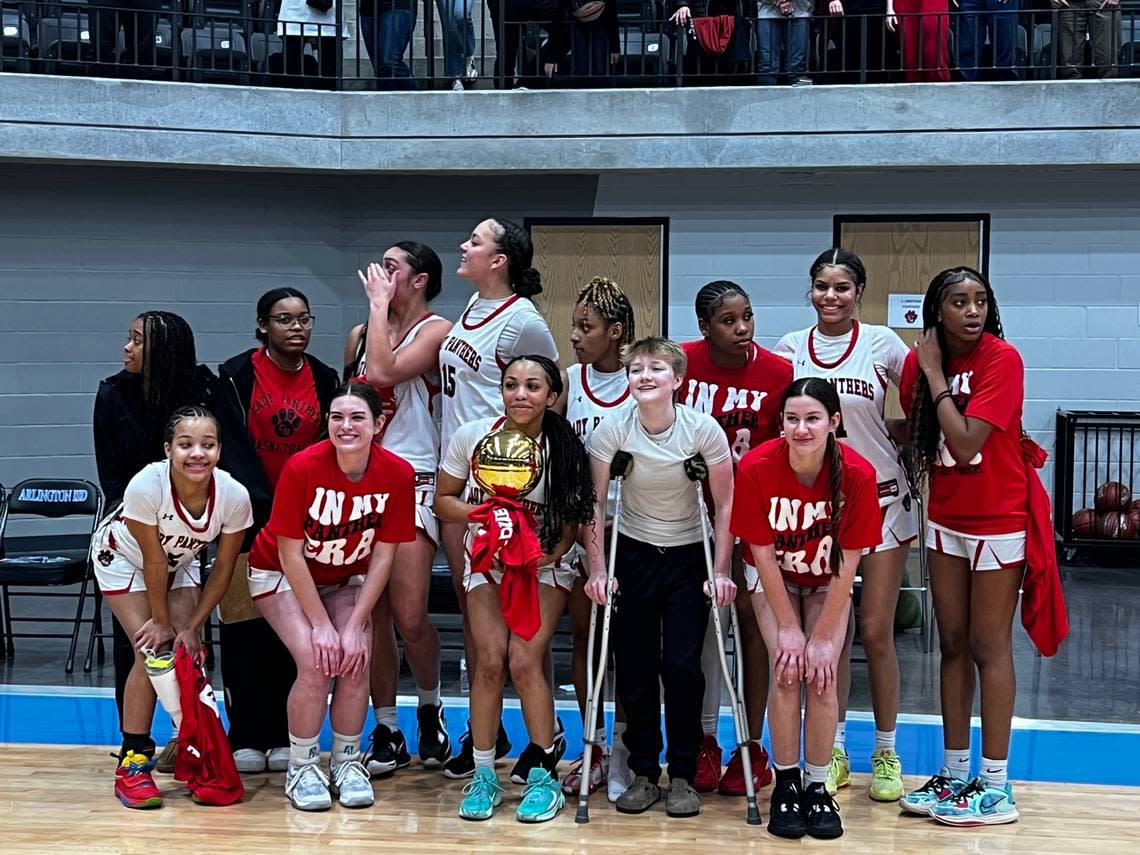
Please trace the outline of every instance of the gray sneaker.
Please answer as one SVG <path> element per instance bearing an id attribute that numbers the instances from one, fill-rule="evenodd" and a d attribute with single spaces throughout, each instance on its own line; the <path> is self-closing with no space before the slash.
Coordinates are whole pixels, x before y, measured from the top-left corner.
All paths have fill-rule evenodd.
<path id="1" fill-rule="evenodd" d="M 639 776 L 635 777 L 628 789 L 617 799 L 615 804 L 617 811 L 629 814 L 639 814 L 646 811 L 660 800 L 661 792 L 658 786 L 649 782 L 646 776 Z"/>
<path id="2" fill-rule="evenodd" d="M 304 811 L 321 811 L 330 809 L 332 804 L 328 780 L 318 765 L 313 763 L 298 766 L 291 763 L 286 773 L 284 792 L 296 809 Z"/>
<path id="3" fill-rule="evenodd" d="M 699 796 L 688 781 L 679 778 L 670 780 L 666 801 L 666 812 L 668 816 L 676 818 L 692 817 L 700 813 L 701 806 Z"/>
<path id="4" fill-rule="evenodd" d="M 368 771 L 359 761 L 349 760 L 331 766 L 332 790 L 338 797 L 338 801 L 343 807 L 352 808 L 373 806 L 374 794 Z"/>
<path id="5" fill-rule="evenodd" d="M 169 774 L 173 773 L 177 751 L 177 739 L 171 738 L 162 751 L 156 758 L 156 771 L 160 773 Z"/>

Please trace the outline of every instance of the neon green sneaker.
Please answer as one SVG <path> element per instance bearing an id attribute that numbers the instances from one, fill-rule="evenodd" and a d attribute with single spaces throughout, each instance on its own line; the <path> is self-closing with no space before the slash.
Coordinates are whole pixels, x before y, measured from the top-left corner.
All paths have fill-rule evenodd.
<path id="1" fill-rule="evenodd" d="M 549 821 L 564 807 L 565 799 L 558 782 L 547 769 L 540 766 L 531 768 L 522 799 L 517 809 L 516 816 L 520 822 L 535 823 Z"/>
<path id="2" fill-rule="evenodd" d="M 832 757 L 829 766 L 825 784 L 827 792 L 833 796 L 841 789 L 850 785 L 850 760 L 844 751 L 837 747 L 833 747 Z"/>
<path id="3" fill-rule="evenodd" d="M 876 751 L 871 755 L 872 771 L 872 779 L 870 787 L 870 796 L 872 800 L 888 802 L 896 801 L 904 796 L 904 788 L 902 779 L 900 758 L 893 749 L 881 749 Z"/>
<path id="4" fill-rule="evenodd" d="M 493 769 L 488 767 L 476 767 L 472 781 L 463 790 L 464 796 L 459 809 L 460 818 L 470 820 L 486 820 L 491 818 L 495 808 L 502 803 L 502 787 Z"/>

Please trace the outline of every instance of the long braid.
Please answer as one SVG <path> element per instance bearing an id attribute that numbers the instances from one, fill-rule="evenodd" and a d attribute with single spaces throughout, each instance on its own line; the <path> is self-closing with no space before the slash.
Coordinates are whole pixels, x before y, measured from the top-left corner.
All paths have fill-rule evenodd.
<path id="1" fill-rule="evenodd" d="M 193 333 L 186 321 L 178 315 L 164 311 L 148 311 L 139 316 L 144 322 L 144 363 L 143 372 L 146 403 L 145 427 L 147 442 L 161 447 L 166 422 L 174 411 L 185 405 L 198 403 L 205 390 L 200 389 L 196 380 L 197 364 Z"/>
<path id="2" fill-rule="evenodd" d="M 842 548 L 840 544 L 839 534 L 843 512 L 844 498 L 841 487 L 842 483 L 843 465 L 839 444 L 834 433 L 828 433 L 827 450 L 830 466 L 829 486 L 831 499 L 830 524 L 830 535 L 832 539 L 832 544 L 829 560 L 829 569 L 833 575 L 839 575 L 842 563 Z"/>
<path id="3" fill-rule="evenodd" d="M 613 280 L 605 277 L 595 277 L 577 295 L 576 304 L 581 303 L 592 309 L 609 325 L 619 322 L 622 324 L 622 335 L 618 345 L 623 346 L 633 343 L 636 339 L 633 308 L 627 296 Z"/>
<path id="4" fill-rule="evenodd" d="M 981 273 L 969 267 L 960 266 L 942 271 L 930 282 L 923 304 L 923 330 L 935 329 L 942 355 L 942 372 L 948 379 L 950 354 L 939 316 L 940 308 L 948 288 L 966 281 L 974 281 L 983 286 L 987 294 L 987 311 L 983 331 L 1005 340 L 998 304 L 991 285 Z M 931 471 L 937 459 L 942 432 L 930 391 L 929 382 L 924 372 L 919 370 L 911 409 L 910 430 L 910 462 L 912 481 L 920 491 L 927 485 Z M 958 402 L 951 397 L 956 407 Z"/>
<path id="5" fill-rule="evenodd" d="M 544 550 L 550 552 L 563 540 L 563 525 L 585 525 L 593 519 L 595 495 L 588 457 L 585 447 L 566 418 L 548 407 L 543 414 L 542 428 L 546 447 L 546 463 L 543 474 L 546 502 L 539 532 L 539 540 Z M 522 360 L 538 364 L 546 374 L 551 391 L 557 395 L 562 395 L 563 385 L 557 364 L 543 355 L 521 355 L 513 358 L 504 368 L 504 374 L 511 365 Z"/>

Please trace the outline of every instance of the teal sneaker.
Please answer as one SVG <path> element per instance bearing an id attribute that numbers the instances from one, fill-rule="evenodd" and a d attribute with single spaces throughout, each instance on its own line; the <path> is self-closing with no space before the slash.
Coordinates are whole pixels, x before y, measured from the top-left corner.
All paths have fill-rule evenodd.
<path id="1" fill-rule="evenodd" d="M 546 768 L 534 767 L 529 772 L 522 800 L 517 809 L 516 816 L 520 822 L 535 823 L 549 821 L 564 807 L 565 799 L 558 782 Z"/>
<path id="2" fill-rule="evenodd" d="M 919 788 L 903 796 L 898 803 L 902 812 L 926 816 L 930 816 L 934 807 L 944 801 L 955 798 L 967 788 L 967 782 L 953 777 L 947 768 L 942 768 L 939 773 L 928 780 Z"/>
<path id="3" fill-rule="evenodd" d="M 474 770 L 474 778 L 463 790 L 464 796 L 459 809 L 460 818 L 469 820 L 486 820 L 491 818 L 495 808 L 502 803 L 502 787 L 493 769 L 488 767 L 479 767 Z"/>
<path id="4" fill-rule="evenodd" d="M 941 802 L 933 808 L 931 814 L 936 821 L 944 824 L 956 826 L 978 826 L 1011 823 L 1018 819 L 1018 814 L 1010 783 L 999 787 L 990 786 L 982 778 L 976 778 L 956 797 Z"/>

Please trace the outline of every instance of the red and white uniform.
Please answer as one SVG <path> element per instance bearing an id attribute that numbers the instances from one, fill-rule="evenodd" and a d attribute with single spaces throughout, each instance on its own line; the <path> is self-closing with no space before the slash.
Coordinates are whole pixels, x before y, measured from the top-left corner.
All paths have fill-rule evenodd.
<path id="1" fill-rule="evenodd" d="M 434 499 L 435 476 L 438 468 L 440 440 L 438 397 L 440 392 L 440 379 L 438 368 L 396 385 L 389 393 L 393 412 L 381 438 L 381 446 L 409 463 L 416 473 L 416 524 L 434 544 L 439 542 L 438 522 L 432 510 Z M 445 319 L 429 312 L 413 325 L 393 350 L 397 355 L 403 349 L 411 346 L 418 334 L 430 324 Z M 357 367 L 357 375 L 367 380 L 365 359 L 362 355 Z"/>
<path id="2" fill-rule="evenodd" d="M 995 569 L 1023 563 L 1029 486 L 1021 448 L 1021 421 L 1024 393 L 1024 365 L 1014 346 L 986 332 L 968 355 L 949 358 L 947 382 L 958 409 L 967 417 L 978 419 L 994 426 L 979 453 L 964 466 L 955 463 L 944 436 L 939 443 L 939 455 L 930 476 L 927 545 L 937 551 L 969 558 L 974 569 Z M 911 413 L 920 370 L 915 352 L 906 357 L 899 393 L 906 413 Z"/>
<path id="3" fill-rule="evenodd" d="M 781 435 L 780 410 L 781 398 L 793 379 L 792 370 L 787 361 L 753 342 L 746 367 L 739 369 L 726 369 L 713 364 L 707 339 L 682 344 L 689 362 L 680 392 L 680 403 L 714 417 L 726 433 L 735 465 L 752 448 Z"/>
<path id="4" fill-rule="evenodd" d="M 339 469 L 332 441 L 325 440 L 298 453 L 287 463 L 277 488 L 270 520 L 255 539 L 249 558 L 249 588 L 253 599 L 292 589 L 281 568 L 277 537 L 303 540 L 306 564 L 318 589 L 361 584 L 368 570 L 374 544 L 407 542 L 415 539 L 415 475 L 410 465 L 384 448 L 373 446 L 365 473 L 359 481 L 352 481 Z"/>
<path id="5" fill-rule="evenodd" d="M 830 557 L 834 549 L 870 549 L 881 541 L 881 520 L 876 493 L 876 474 L 873 466 L 850 447 L 841 447 L 843 469 L 840 482 L 843 501 L 837 545 L 830 533 L 832 508 L 830 482 L 831 465 L 828 457 L 812 486 L 803 486 L 792 469 L 788 443 L 782 438 L 767 442 L 745 455 L 738 467 L 730 527 L 733 533 L 744 541 L 746 548 L 774 544 L 777 562 L 786 584 L 813 589 L 827 585 L 831 582 Z M 746 565 L 746 581 L 751 592 L 760 590 L 759 573 Z"/>
<path id="6" fill-rule="evenodd" d="M 888 327 L 854 322 L 850 332 L 838 337 L 825 336 L 815 327 L 787 334 L 777 344 L 775 352 L 791 360 L 796 378 L 817 377 L 828 379 L 839 393 L 842 416 L 840 439 L 873 464 L 877 474 L 877 493 L 882 512 L 882 550 L 903 546 L 917 537 L 917 529 L 910 506 L 908 481 L 895 444 L 887 431 L 884 412 L 889 382 L 899 385 L 903 364 L 909 350 L 896 333 Z"/>
<path id="7" fill-rule="evenodd" d="M 486 501 L 489 495 L 473 478 L 470 465 L 475 448 L 481 439 L 493 431 L 503 427 L 506 418 L 499 416 L 466 423 L 458 429 L 441 462 L 440 469 L 453 477 L 467 481 L 467 489 L 463 496 L 465 502 L 477 506 Z M 572 563 L 574 552 L 572 550 L 553 564 L 539 568 L 539 583 L 569 591 L 578 569 Z M 545 509 L 548 481 L 547 467 L 548 463 L 545 439 L 541 434 L 537 441 L 543 456 L 543 475 L 533 489 L 518 501 L 532 512 L 540 524 Z M 497 570 L 487 574 L 472 574 L 471 569 L 471 546 L 479 525 L 470 524 L 464 540 L 465 556 L 464 587 L 469 591 L 490 581 L 501 582 L 502 572 Z"/>
<path id="8" fill-rule="evenodd" d="M 546 323 L 531 300 L 515 295 L 500 300 L 486 300 L 475 294 L 440 347 L 440 368 L 442 389 L 440 439 L 441 456 L 446 454 L 452 438 L 460 426 L 502 413 L 500 385 L 502 369 L 513 356 L 520 354 L 536 354 L 558 360 L 557 347 Z"/>
<path id="9" fill-rule="evenodd" d="M 262 348 L 252 354 L 254 382 L 248 417 L 248 432 L 271 488 L 275 488 L 285 463 L 294 454 L 319 440 L 323 427 L 320 402 L 318 398 L 311 366 L 308 360 L 302 360 L 302 368 L 297 372 L 282 370 Z"/>
<path id="10" fill-rule="evenodd" d="M 566 416 L 580 440 L 586 444 L 593 432 L 607 416 L 637 406 L 629 390 L 628 376 L 624 368 L 614 372 L 599 372 L 590 365 L 576 363 L 567 370 L 568 386 Z M 616 493 L 616 481 L 611 481 L 606 506 L 607 523 L 612 522 L 613 504 Z"/>
<path id="11" fill-rule="evenodd" d="M 169 570 L 167 589 L 201 586 L 198 569 L 194 561 L 199 551 L 225 533 L 243 532 L 254 523 L 247 489 L 223 470 L 215 468 L 210 484 L 206 507 L 200 516 L 194 518 L 174 494 L 169 459 L 146 465 L 129 481 L 120 510 L 100 523 L 92 539 L 91 554 L 99 587 L 105 596 L 145 591 L 142 550 L 125 523 L 128 519 L 157 527 L 160 542 L 166 554 Z"/>

